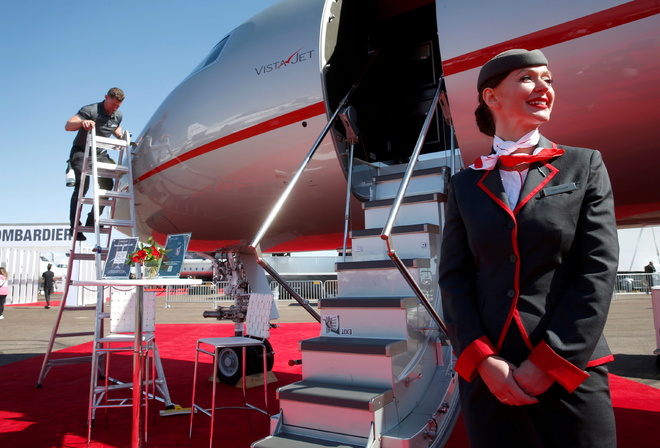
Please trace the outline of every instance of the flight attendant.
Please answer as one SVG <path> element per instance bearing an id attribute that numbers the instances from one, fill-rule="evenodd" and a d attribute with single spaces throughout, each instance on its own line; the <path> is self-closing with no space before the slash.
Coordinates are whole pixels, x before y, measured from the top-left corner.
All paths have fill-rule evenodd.
<path id="1" fill-rule="evenodd" d="M 478 79 L 479 105 L 475 113 L 480 131 L 494 138 L 490 154 L 481 157 L 468 169 L 456 174 L 451 180 L 441 254 L 440 277 L 444 314 L 457 360 L 461 405 L 471 447 L 616 447 L 615 427 L 606 366 L 613 358 L 602 334 L 613 292 L 618 261 L 618 243 L 610 181 L 599 151 L 558 145 L 541 136 L 538 128 L 550 119 L 555 96 L 552 75 L 542 51 L 516 49 L 499 54 L 482 66 Z"/>

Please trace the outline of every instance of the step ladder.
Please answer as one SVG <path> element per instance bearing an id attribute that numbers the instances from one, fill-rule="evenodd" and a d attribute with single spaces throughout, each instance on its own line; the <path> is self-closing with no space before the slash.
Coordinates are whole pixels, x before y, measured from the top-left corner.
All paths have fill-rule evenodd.
<path id="1" fill-rule="evenodd" d="M 104 322 L 110 315 L 104 311 L 103 287 L 98 289 L 95 305 L 70 304 L 74 301 L 79 302 L 77 288 L 72 286 L 73 277 L 78 276 L 84 261 L 94 262 L 94 275 L 98 278 L 102 278 L 103 266 L 110 243 L 112 227 L 122 227 L 125 233 L 136 236 L 136 231 L 132 177 L 132 169 L 130 161 L 130 136 L 128 132 L 124 133 L 123 139 L 115 139 L 96 136 L 94 132 L 89 131 L 81 175 L 78 203 L 75 224 L 72 230 L 72 246 L 69 256 L 65 289 L 36 386 L 42 387 L 44 379 L 51 368 L 55 366 L 92 362 L 92 355 L 53 359 L 53 348 L 57 339 L 84 336 L 91 336 L 96 340 L 103 336 Z M 59 332 L 64 312 L 96 311 L 95 327 L 93 331 L 79 332 Z M 130 220 L 101 219 L 100 206 L 108 207 L 108 215 L 113 217 L 120 200 L 127 201 L 130 214 Z M 81 225 L 80 221 L 83 205 L 91 205 L 95 225 L 88 227 Z M 119 151 L 117 164 L 98 162 L 98 156 L 103 151 Z M 83 248 L 78 236 L 86 234 L 94 233 L 94 247 L 91 252 Z M 113 179 L 113 190 L 104 190 L 99 187 L 98 180 L 102 177 Z M 83 187 L 85 180 L 91 183 L 92 197 L 84 197 Z M 118 191 L 119 178 L 126 175 L 127 185 L 124 191 Z"/>
<path id="2" fill-rule="evenodd" d="M 75 222 L 64 294 L 49 342 L 37 383 L 38 388 L 42 387 L 44 379 L 51 368 L 60 365 L 67 365 L 91 362 L 90 406 L 92 410 L 97 408 L 108 391 L 107 385 L 98 385 L 97 381 L 103 376 L 105 355 L 110 352 L 102 348 L 107 339 L 105 321 L 111 317 L 105 308 L 104 287 L 97 287 L 95 305 L 70 304 L 75 299 L 80 302 L 77 287 L 72 284 L 79 275 L 83 262 L 92 263 L 94 267 L 93 274 L 96 279 L 102 279 L 104 263 L 107 257 L 111 241 L 113 228 L 120 229 L 123 234 L 136 237 L 137 233 L 131 159 L 131 149 L 130 134 L 125 131 L 122 139 L 106 138 L 97 136 L 91 131 L 88 136 L 81 176 L 81 183 L 87 180 L 91 183 L 92 196 L 85 197 L 83 193 L 84 188 L 80 188 Z M 58 338 L 92 336 L 94 343 L 91 355 L 53 359 L 53 348 Z M 85 332 L 60 332 L 60 327 L 65 311 L 95 311 L 95 326 L 93 331 Z M 173 408 L 155 341 L 148 341 L 152 349 L 156 373 L 152 381 L 153 389 L 158 391 L 161 397 L 154 397 L 163 401 L 167 409 Z M 91 205 L 94 222 L 93 226 L 83 226 L 80 221 L 84 205 Z M 79 237 L 86 234 L 93 238 L 93 250 L 85 251 Z M 113 180 L 112 190 L 101 189 L 98 182 L 100 178 L 109 178 Z M 102 162 L 98 160 L 100 154 L 116 156 L 117 163 Z M 117 384 L 113 389 L 130 388 L 131 384 L 113 380 Z M 102 216 L 102 208 L 107 208 L 107 217 Z M 117 219 L 120 214 L 129 219 Z M 148 345 L 145 341 L 142 350 Z"/>
<path id="3" fill-rule="evenodd" d="M 453 369 L 453 354 L 408 284 L 388 256 L 386 245 L 380 236 L 404 173 L 393 173 L 375 177 L 371 201 L 364 203 L 365 229 L 351 231 L 353 260 L 337 263 L 338 297 L 319 300 L 322 327 L 319 337 L 301 341 L 299 346 L 302 354 L 302 381 L 279 388 L 277 394 L 282 412 L 272 417 L 273 434 L 252 444 L 252 448 L 309 448 L 321 446 L 361 448 L 401 448 L 415 446 L 439 447 L 446 443 L 459 413 L 457 379 Z M 430 301 L 439 308 L 438 262 L 446 196 L 447 169 L 421 166 L 414 174 L 393 230 L 393 240 L 405 265 Z"/>

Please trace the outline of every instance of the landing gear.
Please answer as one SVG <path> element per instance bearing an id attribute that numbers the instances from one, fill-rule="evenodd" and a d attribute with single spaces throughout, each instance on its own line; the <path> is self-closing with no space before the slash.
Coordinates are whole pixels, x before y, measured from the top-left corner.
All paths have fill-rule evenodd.
<path id="1" fill-rule="evenodd" d="M 215 311 L 205 311 L 202 315 L 206 318 L 215 318 L 219 320 L 232 320 L 235 325 L 235 337 L 252 337 L 244 334 L 244 324 L 246 319 L 249 301 L 247 272 L 241 260 L 238 252 L 231 251 L 227 253 L 217 254 L 214 258 L 214 278 L 221 278 L 229 283 L 225 290 L 225 294 L 233 298 L 233 304 L 229 306 L 218 306 Z M 218 361 L 217 378 L 222 383 L 234 385 L 239 381 L 242 375 L 242 347 L 227 347 L 220 350 L 218 354 Z M 260 346 L 246 346 L 246 375 L 263 372 L 263 352 Z M 267 371 L 271 371 L 274 363 L 274 352 L 268 340 L 263 340 L 266 348 L 266 359 Z M 263 276 L 263 281 L 266 282 L 264 271 L 259 271 Z"/>

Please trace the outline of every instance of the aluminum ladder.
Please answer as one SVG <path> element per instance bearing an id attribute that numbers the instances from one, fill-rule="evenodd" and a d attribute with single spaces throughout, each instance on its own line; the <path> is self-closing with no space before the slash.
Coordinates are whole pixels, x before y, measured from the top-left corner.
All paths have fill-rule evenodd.
<path id="1" fill-rule="evenodd" d="M 54 325 L 37 383 L 38 388 L 42 387 L 44 380 L 51 367 L 89 362 L 93 359 L 91 355 L 52 359 L 53 348 L 57 339 L 70 337 L 93 336 L 95 340 L 103 336 L 104 327 L 103 322 L 110 315 L 104 311 L 104 289 L 99 287 L 95 305 L 79 305 L 78 290 L 72 286 L 73 277 L 78 276 L 83 264 L 78 262 L 94 262 L 94 271 L 97 278 L 101 278 L 105 259 L 107 255 L 110 242 L 112 227 L 122 227 L 124 232 L 133 236 L 137 235 L 134 205 L 132 170 L 130 159 L 130 134 L 125 132 L 122 139 L 105 138 L 96 136 L 94 132 L 89 131 L 81 175 L 78 203 L 75 224 L 72 230 L 72 247 L 70 252 L 64 293 Z M 94 331 L 80 332 L 59 332 L 64 312 L 94 310 L 96 315 Z M 80 224 L 83 205 L 91 205 L 94 216 L 94 226 L 87 227 Z M 114 219 L 115 210 L 120 201 L 127 201 L 131 219 L 125 220 Z M 117 164 L 99 162 L 97 157 L 103 151 L 118 151 Z M 95 238 L 94 250 L 84 249 L 78 237 L 85 233 L 93 233 Z M 99 187 L 98 180 L 102 177 L 113 179 L 113 190 L 104 190 Z M 92 196 L 85 197 L 82 186 L 87 181 L 92 184 Z M 127 185 L 123 191 L 118 191 L 119 178 L 126 175 Z M 108 207 L 109 218 L 101 218 L 100 206 Z M 102 245 L 102 235 L 106 238 Z"/>

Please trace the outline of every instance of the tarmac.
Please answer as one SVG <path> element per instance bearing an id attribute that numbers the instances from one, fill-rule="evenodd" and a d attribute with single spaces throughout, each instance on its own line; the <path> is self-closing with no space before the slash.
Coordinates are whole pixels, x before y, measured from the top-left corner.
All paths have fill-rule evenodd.
<path id="1" fill-rule="evenodd" d="M 657 363 L 659 357 L 652 353 L 657 348 L 654 328 L 651 295 L 637 293 L 635 294 L 618 294 L 612 303 L 605 331 L 605 335 L 612 351 L 615 355 L 615 361 L 609 364 L 610 373 L 636 381 L 660 389 L 660 369 Z M 28 305 L 5 306 L 4 320 L 0 320 L 0 366 L 36 356 L 43 355 L 47 350 L 58 310 L 55 306 L 45 310 L 42 306 Z M 164 297 L 157 298 L 156 324 L 195 324 L 206 325 L 220 322 L 214 318 L 203 318 L 203 312 L 215 309 L 208 303 L 173 303 L 166 307 Z M 94 311 L 68 311 L 63 313 L 59 332 L 71 332 L 94 331 Z M 314 318 L 296 302 L 279 300 L 277 305 L 281 316 L 275 323 L 315 322 Z M 57 338 L 53 350 L 58 350 L 90 341 L 90 335 L 66 338 Z M 61 295 L 53 295 L 52 300 L 60 300 Z M 220 305 L 227 306 L 232 302 L 219 302 Z M 34 371 L 35 383 L 39 373 Z M 309 302 L 313 308 L 317 305 L 313 302 Z"/>

